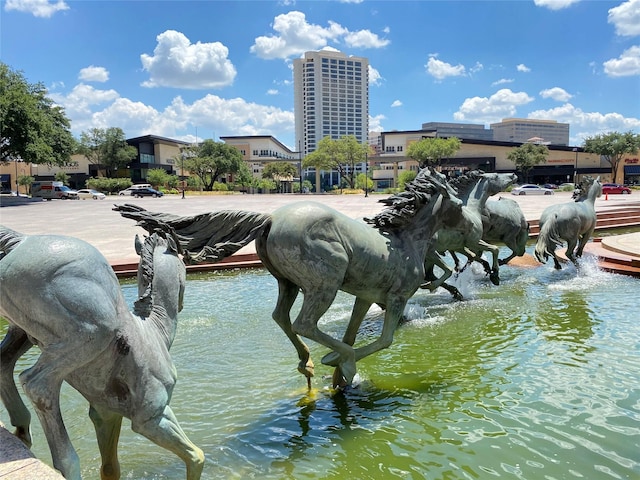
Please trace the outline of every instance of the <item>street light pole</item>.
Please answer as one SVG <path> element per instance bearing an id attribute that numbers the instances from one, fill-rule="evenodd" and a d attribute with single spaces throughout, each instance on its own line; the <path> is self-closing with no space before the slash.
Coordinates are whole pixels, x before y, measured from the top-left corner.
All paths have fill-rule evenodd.
<path id="1" fill-rule="evenodd" d="M 365 154 L 365 197 L 368 197 L 368 154 L 366 151 Z"/>
<path id="2" fill-rule="evenodd" d="M 577 177 L 577 173 L 578 155 L 578 148 L 574 146 L 573 150 L 575 153 L 575 160 L 574 167 L 573 178 L 574 188 L 575 186 Z"/>

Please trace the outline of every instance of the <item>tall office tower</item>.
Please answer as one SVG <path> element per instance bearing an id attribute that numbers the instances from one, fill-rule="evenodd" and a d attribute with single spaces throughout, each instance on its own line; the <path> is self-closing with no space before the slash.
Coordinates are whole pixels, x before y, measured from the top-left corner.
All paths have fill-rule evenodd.
<path id="1" fill-rule="evenodd" d="M 354 135 L 361 144 L 368 141 L 369 98 L 368 89 L 368 59 L 361 57 L 350 57 L 340 52 L 323 50 L 306 52 L 304 58 L 294 59 L 294 107 L 296 144 L 294 149 L 299 150 L 305 155 L 316 150 L 319 142 L 326 136 L 337 139 L 347 135 Z"/>

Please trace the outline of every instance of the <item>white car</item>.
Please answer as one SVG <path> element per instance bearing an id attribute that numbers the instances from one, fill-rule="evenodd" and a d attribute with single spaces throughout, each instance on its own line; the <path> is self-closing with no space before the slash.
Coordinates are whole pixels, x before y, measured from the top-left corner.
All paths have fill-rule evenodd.
<path id="1" fill-rule="evenodd" d="M 77 191 L 79 199 L 98 199 L 103 200 L 107 197 L 102 193 L 98 191 L 91 189 L 81 189 Z"/>
<path id="2" fill-rule="evenodd" d="M 511 192 L 514 195 L 553 195 L 554 191 L 551 189 L 545 188 L 538 185 L 530 184 L 525 184 L 518 187 L 512 189 Z"/>
<path id="3" fill-rule="evenodd" d="M 135 184 L 123 190 L 119 191 L 119 195 L 125 195 L 127 196 L 132 195 L 132 192 L 137 189 L 142 188 L 151 188 L 151 184 Z"/>

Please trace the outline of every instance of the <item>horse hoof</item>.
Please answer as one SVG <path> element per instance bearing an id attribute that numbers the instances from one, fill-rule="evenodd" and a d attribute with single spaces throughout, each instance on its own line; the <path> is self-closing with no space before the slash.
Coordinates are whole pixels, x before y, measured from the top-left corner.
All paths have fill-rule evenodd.
<path id="1" fill-rule="evenodd" d="M 491 282 L 495 285 L 499 285 L 500 281 L 499 276 L 497 272 L 492 272 L 489 277 Z"/>
<path id="2" fill-rule="evenodd" d="M 314 376 L 314 366 L 313 361 L 309 360 L 306 362 L 301 362 L 298 366 L 298 371 L 302 374 L 306 376 L 308 380 L 309 385 L 310 383 L 310 378 Z"/>
<path id="3" fill-rule="evenodd" d="M 332 381 L 332 385 L 334 389 L 339 390 L 343 390 L 346 386 L 347 388 L 348 384 L 346 380 L 342 374 L 340 367 L 336 367 L 333 374 Z"/>

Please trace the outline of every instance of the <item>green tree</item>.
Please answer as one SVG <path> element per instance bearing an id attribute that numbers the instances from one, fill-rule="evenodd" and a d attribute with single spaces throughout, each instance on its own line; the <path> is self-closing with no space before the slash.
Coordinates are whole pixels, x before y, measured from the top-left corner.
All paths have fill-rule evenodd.
<path id="1" fill-rule="evenodd" d="M 240 168 L 235 176 L 235 183 L 240 186 L 242 191 L 246 192 L 247 188 L 253 185 L 253 181 L 254 179 L 253 175 L 246 162 L 243 161 L 240 166 Z"/>
<path id="2" fill-rule="evenodd" d="M 29 192 L 30 187 L 33 182 L 35 181 L 34 177 L 33 177 L 29 175 L 20 175 L 17 179 L 18 185 L 24 187 L 25 193 Z"/>
<path id="3" fill-rule="evenodd" d="M 357 165 L 366 161 L 367 155 L 371 153 L 369 145 L 359 143 L 354 135 L 348 135 L 336 140 L 329 137 L 324 137 L 318 144 L 318 148 L 313 152 L 305 157 L 303 161 L 303 167 L 307 167 L 312 166 L 316 168 L 316 173 L 320 170 L 334 170 L 338 171 L 342 180 L 351 188 L 355 188 L 355 184 L 357 175 Z M 318 173 L 316 177 L 318 184 Z"/>
<path id="4" fill-rule="evenodd" d="M 417 172 L 410 170 L 402 170 L 398 175 L 398 186 L 397 186 L 400 190 L 404 190 L 406 184 L 412 181 L 416 178 L 417 174 Z"/>
<path id="5" fill-rule="evenodd" d="M 0 61 L 0 163 L 20 159 L 29 163 L 62 165 L 68 162 L 75 147 L 75 141 L 70 131 L 70 123 L 62 108 L 54 104 L 52 100 L 46 96 L 47 92 L 42 83 L 29 84 L 21 73 L 13 71 L 5 64 Z"/>
<path id="6" fill-rule="evenodd" d="M 205 191 L 212 191 L 213 185 L 221 175 L 228 174 L 233 174 L 239 172 L 243 161 L 243 157 L 239 150 L 235 147 L 222 142 L 216 142 L 211 139 L 207 139 L 200 144 L 192 147 L 185 152 L 184 168 L 193 175 L 199 178 Z"/>
<path id="7" fill-rule="evenodd" d="M 430 165 L 440 165 L 442 159 L 454 156 L 461 146 L 461 141 L 456 137 L 451 137 L 447 138 L 425 138 L 410 145 L 407 150 L 407 156 L 411 158 L 419 163 L 420 168 L 424 168 Z"/>
<path id="8" fill-rule="evenodd" d="M 269 162 L 263 170 L 262 175 L 263 178 L 269 178 L 275 181 L 276 185 L 276 189 L 280 192 L 282 192 L 282 182 L 289 181 L 287 182 L 292 182 L 294 177 L 298 171 L 295 165 L 285 161 Z"/>
<path id="9" fill-rule="evenodd" d="M 147 181 L 155 188 L 164 187 L 168 183 L 170 176 L 164 169 L 157 168 L 148 170 L 147 175 Z"/>
<path id="10" fill-rule="evenodd" d="M 534 166 L 545 162 L 549 152 L 548 148 L 544 145 L 541 144 L 525 143 L 518 147 L 513 149 L 508 153 L 507 158 L 514 162 L 517 170 L 521 171 L 525 182 L 529 182 L 529 172 Z"/>
<path id="11" fill-rule="evenodd" d="M 54 176 L 54 180 L 57 181 L 61 182 L 65 185 L 69 185 L 69 176 L 66 172 L 62 171 L 57 171 Z"/>
<path id="12" fill-rule="evenodd" d="M 640 149 L 640 134 L 635 134 L 630 131 L 625 133 L 613 132 L 601 134 L 586 138 L 584 142 L 584 151 L 599 154 L 603 158 L 611 165 L 612 179 L 616 183 L 621 161 L 626 154 L 636 154 Z"/>
<path id="13" fill-rule="evenodd" d="M 361 173 L 357 175 L 356 180 L 356 188 L 370 191 L 373 189 L 374 183 L 372 179 L 363 173 Z"/>
<path id="14" fill-rule="evenodd" d="M 81 133 L 81 137 L 77 149 L 77 153 L 84 155 L 90 163 L 102 166 L 105 171 L 105 176 L 112 178 L 117 170 L 124 167 L 137 156 L 137 148 L 127 144 L 123 130 L 118 127 L 110 127 L 106 129 L 94 128 Z"/>

